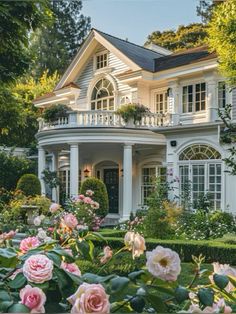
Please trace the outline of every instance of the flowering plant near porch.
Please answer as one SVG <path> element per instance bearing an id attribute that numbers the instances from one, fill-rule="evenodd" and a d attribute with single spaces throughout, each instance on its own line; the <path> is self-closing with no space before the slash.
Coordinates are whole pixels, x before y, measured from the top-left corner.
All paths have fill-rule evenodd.
<path id="1" fill-rule="evenodd" d="M 202 268 L 203 257 L 194 257 L 195 272 L 185 288 L 178 283 L 178 277 L 181 272 L 181 262 L 178 254 L 170 249 L 158 246 L 152 251 L 146 253 L 146 265 L 139 269 L 124 276 L 120 276 L 114 272 L 108 273 L 109 266 L 120 258 L 121 254 L 132 255 L 133 260 L 140 259 L 146 250 L 145 240 L 139 233 L 128 231 L 124 239 L 124 246 L 118 251 L 113 251 L 108 245 L 101 250 L 99 248 L 99 240 L 106 241 L 99 233 L 81 229 L 77 217 L 71 212 L 61 216 L 58 204 L 52 204 L 50 211 L 60 216 L 60 223 L 54 230 L 51 238 L 46 236 L 46 231 L 41 229 L 37 236 L 27 237 L 21 241 L 19 248 L 12 247 L 11 242 L 14 232 L 1 235 L 0 264 L 0 312 L 19 313 L 67 312 L 84 314 L 89 313 L 149 313 L 161 312 L 200 313 L 230 313 L 236 303 L 236 270 L 228 265 L 221 265 L 214 262 L 214 272 L 210 272 Z M 79 269 L 80 262 L 90 261 L 96 267 L 94 272 L 84 273 Z M 201 285 L 198 280 L 204 276 L 208 281 L 207 285 Z M 96 241 L 96 248 L 93 241 Z M 60 237 L 64 233 L 64 237 Z"/>

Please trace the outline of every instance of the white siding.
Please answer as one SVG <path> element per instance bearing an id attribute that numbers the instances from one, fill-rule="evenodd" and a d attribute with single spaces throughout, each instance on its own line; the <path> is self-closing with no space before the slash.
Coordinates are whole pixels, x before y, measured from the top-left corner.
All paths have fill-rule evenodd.
<path id="1" fill-rule="evenodd" d="M 233 89 L 232 92 L 232 118 L 235 122 L 236 120 L 236 89 Z"/>
<path id="2" fill-rule="evenodd" d="M 79 98 L 77 102 L 79 109 L 89 109 L 87 96 L 88 88 L 92 79 L 94 78 L 94 68 L 93 64 L 94 56 L 92 56 L 88 61 L 88 62 L 84 69 L 80 75 L 77 79 L 76 82 L 79 86 L 81 90 Z M 109 52 L 109 66 L 112 70 L 110 73 L 113 77 L 117 84 L 118 90 L 118 103 L 120 98 L 124 95 L 129 94 L 131 93 L 131 89 L 130 86 L 121 83 L 115 76 L 116 75 L 120 73 L 122 73 L 130 69 L 129 68 L 126 64 L 125 64 L 113 54 L 114 53 Z M 106 50 L 103 46 L 99 46 L 95 53 L 102 52 L 100 51 Z"/>

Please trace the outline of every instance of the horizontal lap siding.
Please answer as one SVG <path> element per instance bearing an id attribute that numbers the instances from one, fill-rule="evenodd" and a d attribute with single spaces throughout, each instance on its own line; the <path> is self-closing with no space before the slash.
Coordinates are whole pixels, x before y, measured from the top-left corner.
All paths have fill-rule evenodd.
<path id="1" fill-rule="evenodd" d="M 93 55 L 89 60 L 87 64 L 81 74 L 78 78 L 76 82 L 79 86 L 81 90 L 79 98 L 77 102 L 79 109 L 86 109 L 87 107 L 87 94 L 90 83 L 94 76 L 93 61 Z M 125 64 L 112 53 L 109 53 L 109 67 L 112 68 L 112 72 L 110 73 L 113 77 L 117 84 L 118 90 L 121 95 L 127 94 L 131 92 L 131 88 L 127 85 L 122 83 L 114 76 L 120 73 L 122 73 L 130 69 L 129 68 L 126 64 Z M 101 52 L 106 49 L 104 47 L 100 46 L 96 51 L 96 53 Z"/>

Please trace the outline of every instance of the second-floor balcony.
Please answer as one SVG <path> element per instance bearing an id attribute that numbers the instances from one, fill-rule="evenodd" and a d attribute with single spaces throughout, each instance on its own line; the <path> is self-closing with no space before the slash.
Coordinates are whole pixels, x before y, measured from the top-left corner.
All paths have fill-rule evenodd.
<path id="1" fill-rule="evenodd" d="M 132 120 L 127 122 L 119 115 L 113 111 L 90 110 L 88 111 L 70 111 L 67 117 L 59 118 L 55 121 L 50 123 L 46 122 L 41 118 L 39 120 L 39 131 L 64 128 L 136 128 L 147 129 L 159 127 L 172 125 L 172 121 L 170 113 L 163 114 L 157 113 L 145 113 L 140 121 L 136 121 L 135 124 Z"/>

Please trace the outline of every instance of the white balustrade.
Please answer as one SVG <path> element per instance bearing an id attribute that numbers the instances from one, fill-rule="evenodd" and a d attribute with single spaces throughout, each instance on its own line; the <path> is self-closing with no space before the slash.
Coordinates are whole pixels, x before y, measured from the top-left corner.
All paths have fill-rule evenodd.
<path id="1" fill-rule="evenodd" d="M 39 131 L 51 129 L 64 128 L 70 128 L 75 127 L 79 128 L 88 127 L 109 127 L 120 128 L 124 127 L 131 128 L 141 128 L 145 129 L 164 126 L 168 126 L 172 125 L 171 120 L 171 115 L 169 114 L 147 113 L 142 117 L 141 121 L 137 121 L 134 123 L 130 120 L 127 124 L 120 115 L 113 111 L 107 111 L 91 110 L 89 111 L 71 111 L 68 113 L 68 117 L 63 117 L 58 119 L 52 123 L 48 123 L 44 122 L 40 117 L 39 122 Z"/>

